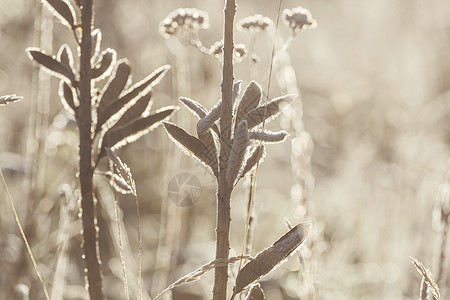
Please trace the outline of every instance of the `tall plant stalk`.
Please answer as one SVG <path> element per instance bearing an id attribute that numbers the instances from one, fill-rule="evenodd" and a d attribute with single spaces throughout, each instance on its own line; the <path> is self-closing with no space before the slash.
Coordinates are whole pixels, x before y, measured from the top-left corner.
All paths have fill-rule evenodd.
<path id="1" fill-rule="evenodd" d="M 95 300 L 104 298 L 102 287 L 102 278 L 98 245 L 98 239 L 96 221 L 95 205 L 93 195 L 93 169 L 91 155 L 92 143 L 91 130 L 92 126 L 91 107 L 91 49 L 92 39 L 91 35 L 92 29 L 92 0 L 84 0 L 81 10 L 81 21 L 82 34 L 80 50 L 80 88 L 79 127 L 80 145 L 79 149 L 80 161 L 80 175 L 81 201 L 83 232 L 83 246 L 90 299 Z"/>
<path id="2" fill-rule="evenodd" d="M 220 121 L 221 137 L 221 142 L 220 161 L 220 167 L 218 191 L 217 195 L 216 240 L 216 259 L 228 259 L 230 245 L 229 241 L 230 231 L 230 203 L 232 187 L 227 181 L 226 176 L 227 162 L 230 156 L 231 142 L 232 108 L 232 97 L 234 76 L 233 75 L 233 55 L 234 43 L 233 39 L 235 14 L 236 10 L 236 0 L 227 0 L 224 11 L 225 15 L 224 20 L 224 50 L 223 69 L 222 92 L 222 108 Z M 215 274 L 213 294 L 213 299 L 218 300 L 226 300 L 228 275 L 228 266 L 221 266 L 215 268 Z"/>

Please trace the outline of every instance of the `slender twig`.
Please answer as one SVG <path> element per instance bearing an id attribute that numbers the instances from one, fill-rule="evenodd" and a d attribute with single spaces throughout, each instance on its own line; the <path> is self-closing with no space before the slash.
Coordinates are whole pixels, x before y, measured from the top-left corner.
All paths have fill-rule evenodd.
<path id="1" fill-rule="evenodd" d="M 91 110 L 91 48 L 92 40 L 91 36 L 92 28 L 92 0 L 83 0 L 81 12 L 82 28 L 82 34 L 80 62 L 80 79 L 79 90 L 80 96 L 79 117 L 80 147 L 79 151 L 80 159 L 80 173 L 81 201 L 83 232 L 83 245 L 89 293 L 91 300 L 99 300 L 104 299 L 102 288 L 102 277 L 100 265 L 100 260 L 98 248 L 98 239 L 96 221 L 95 207 L 93 195 L 93 168 L 91 160 L 91 152 L 92 144 L 91 129 L 92 125 Z"/>
<path id="2" fill-rule="evenodd" d="M 233 37 L 236 8 L 236 0 L 227 0 L 225 5 L 224 14 L 224 49 L 223 70 L 222 93 L 222 109 L 220 123 L 221 137 L 220 168 L 217 205 L 216 244 L 216 259 L 228 259 L 229 251 L 230 211 L 230 203 L 232 184 L 227 183 L 226 174 L 227 163 L 230 153 L 231 128 L 232 120 L 232 106 L 233 72 L 233 52 L 234 44 Z M 227 296 L 228 266 L 215 267 L 215 273 L 213 295 L 213 300 L 225 300 Z"/>
<path id="3" fill-rule="evenodd" d="M 29 254 L 40 282 L 43 288 L 45 296 L 47 300 L 50 300 L 50 298 L 45 284 L 42 276 L 31 249 L 23 229 L 17 213 L 10 194 L 2 171 L 0 168 L 0 175 L 2 179 L 2 182 L 6 192 L 15 217 L 16 222 L 18 226 L 23 239 Z"/>

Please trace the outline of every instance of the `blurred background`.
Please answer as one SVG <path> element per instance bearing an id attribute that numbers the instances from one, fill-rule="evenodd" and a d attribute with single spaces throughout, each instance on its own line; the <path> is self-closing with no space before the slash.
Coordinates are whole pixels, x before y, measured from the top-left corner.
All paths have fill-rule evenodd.
<path id="1" fill-rule="evenodd" d="M 450 149 L 450 4 L 446 1 L 394 0 L 360 1 L 355 0 L 303 1 L 284 0 L 282 9 L 302 6 L 309 9 L 318 23 L 317 28 L 300 32 L 287 50 L 295 75 L 294 84 L 302 94 L 281 118 L 269 124 L 270 130 L 285 129 L 292 134 L 285 143 L 268 146 L 267 156 L 258 173 L 254 207 L 257 217 L 253 240 L 252 256 L 269 246 L 288 230 L 285 223 L 313 222 L 312 240 L 303 252 L 311 276 L 308 283 L 296 256 L 261 280 L 267 299 L 310 299 L 309 287 L 315 283 L 322 299 L 409 299 L 418 297 L 421 277 L 409 260 L 412 255 L 434 272 L 442 273 L 439 282 L 443 299 L 448 298 L 446 268 L 440 272 L 435 262 L 441 247 L 441 228 L 433 214 L 434 203 L 447 169 Z M 58 98 L 58 81 L 41 72 L 27 57 L 25 48 L 35 46 L 55 55 L 61 44 L 67 43 L 76 54 L 76 48 L 69 30 L 53 19 L 37 0 L 0 0 L 0 95 L 15 93 L 25 98 L 20 102 L 0 108 L 0 163 L 43 276 L 49 288 L 65 299 L 88 299 L 84 284 L 77 188 L 78 136 L 76 125 L 64 110 Z M 163 128 L 159 127 L 148 135 L 117 152 L 131 169 L 136 182 L 141 211 L 144 282 L 147 290 L 153 297 L 175 280 L 215 258 L 215 182 L 207 170 L 185 155 L 170 142 Z M 190 97 L 210 109 L 220 97 L 221 69 L 216 59 L 204 54 L 180 39 L 161 37 L 158 24 L 172 11 L 180 7 L 194 7 L 209 13 L 210 28 L 199 32 L 199 38 L 207 48 L 222 37 L 223 1 L 117 1 L 95 0 L 95 26 L 103 32 L 102 49 L 115 48 L 119 58 L 128 58 L 132 68 L 133 80 L 138 81 L 161 65 L 170 64 L 172 69 L 154 90 L 154 109 L 168 105 L 178 105 L 178 96 Z M 99 205 L 100 249 L 108 299 L 124 299 L 114 211 L 114 196 L 122 208 L 124 246 L 131 296 L 136 299 L 137 231 L 136 207 L 133 198 L 112 193 L 107 182 L 99 176 L 96 180 Z M 3 193 L 0 209 L 0 294 L 12 299 L 45 299 L 4 193 Z M 267 77 L 274 40 L 274 30 L 256 35 L 253 51 L 260 59 L 251 75 L 250 54 L 235 66 L 235 78 L 243 81 L 244 88 L 253 78 L 267 91 Z M 243 179 L 234 190 L 232 204 L 231 255 L 240 254 L 245 226 L 248 184 Z M 178 173 L 191 173 L 200 181 L 201 195 L 191 207 L 181 207 L 174 204 L 168 193 L 169 183 Z M 211 271 L 198 281 L 165 293 L 166 299 L 201 299 L 210 297 L 213 279 Z M 278 1 L 238 1 L 236 20 L 260 13 L 276 21 Z M 182 106 L 172 120 L 193 134 L 197 120 Z M 274 74 L 269 95 L 272 99 L 288 91 Z M 253 34 L 236 30 L 235 41 L 250 46 Z M 279 45 L 289 38 L 291 30 L 281 23 L 276 40 Z M 294 150 L 300 140 L 310 153 L 296 155 Z"/>

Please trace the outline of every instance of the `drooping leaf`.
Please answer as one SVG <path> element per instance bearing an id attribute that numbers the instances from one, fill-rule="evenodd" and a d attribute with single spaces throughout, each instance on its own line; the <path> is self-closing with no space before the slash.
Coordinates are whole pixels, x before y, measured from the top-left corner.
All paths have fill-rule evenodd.
<path id="1" fill-rule="evenodd" d="M 217 159 L 210 159 L 216 155 L 211 153 L 210 154 L 208 147 L 199 139 L 191 135 L 176 125 L 168 122 L 162 122 L 170 138 L 183 150 L 189 155 L 196 158 L 201 162 L 210 167 L 217 177 L 218 171 L 218 164 Z"/>
<path id="2" fill-rule="evenodd" d="M 125 145 L 131 143 L 135 141 L 153 129 L 160 125 L 161 121 L 167 119 L 173 111 L 177 109 L 176 107 L 165 107 L 148 116 L 138 118 L 122 126 L 118 127 L 114 127 L 107 131 L 103 139 L 101 152 L 98 157 L 98 160 L 104 156 L 104 148 L 109 147 L 114 150 L 116 150 Z"/>
<path id="3" fill-rule="evenodd" d="M 126 58 L 118 61 L 112 76 L 111 76 L 109 81 L 105 85 L 99 97 L 98 115 L 100 115 L 104 113 L 106 107 L 108 107 L 113 101 L 118 99 L 120 95 L 130 81 L 130 77 L 131 69 Z"/>
<path id="4" fill-rule="evenodd" d="M 26 50 L 30 58 L 42 66 L 46 70 L 51 74 L 65 81 L 73 86 L 77 85 L 74 74 L 73 75 L 72 71 L 54 58 L 42 52 L 36 48 L 29 48 Z"/>
<path id="5" fill-rule="evenodd" d="M 246 264 L 244 266 L 239 272 L 236 278 L 235 286 L 233 292 L 233 296 L 235 296 L 251 284 L 274 269 L 301 245 L 305 240 L 308 234 L 309 224 L 301 223 L 292 228 L 272 245 L 261 252 L 252 260 Z"/>
<path id="6" fill-rule="evenodd" d="M 237 103 L 237 99 L 239 96 L 241 89 L 242 80 L 239 80 L 235 82 L 234 81 L 232 94 L 232 98 L 233 108 L 236 103 Z"/>
<path id="7" fill-rule="evenodd" d="M 264 105 L 259 106 L 250 111 L 245 115 L 244 119 L 248 121 L 248 126 L 249 130 L 256 126 L 260 125 L 264 122 L 268 122 L 279 115 L 281 113 L 280 109 L 283 104 L 289 103 L 295 99 L 296 95 L 286 95 L 281 97 L 274 99 L 267 104 L 267 107 Z"/>
<path id="8" fill-rule="evenodd" d="M 239 123 L 246 115 L 250 111 L 257 107 L 261 99 L 262 90 L 258 83 L 254 81 L 251 81 L 245 90 L 237 110 L 236 117 L 235 127 L 236 129 Z"/>
<path id="9" fill-rule="evenodd" d="M 59 19 L 61 23 L 67 26 L 71 29 L 75 29 L 75 24 L 76 16 L 75 12 L 72 6 L 69 2 L 62 0 L 43 0 L 43 3 L 47 4 L 47 6 L 52 13 Z"/>
<path id="10" fill-rule="evenodd" d="M 101 53 L 100 56 L 99 63 L 95 64 L 92 70 L 92 79 L 96 79 L 99 80 L 104 78 L 110 74 L 115 62 L 116 58 L 116 52 L 114 49 L 108 48 Z"/>
<path id="11" fill-rule="evenodd" d="M 160 80 L 170 68 L 169 64 L 159 68 L 152 73 L 148 76 L 139 82 L 135 84 L 127 91 L 121 96 L 117 99 L 112 101 L 102 112 L 99 111 L 97 127 L 96 132 L 111 118 L 117 121 L 125 112 L 127 108 L 126 105 L 130 102 L 134 102 L 131 100 L 136 100 L 136 96 L 142 96 L 148 94 L 153 86 L 157 84 Z M 113 126 L 115 123 L 113 122 L 108 124 L 109 127 Z"/>
<path id="12" fill-rule="evenodd" d="M 264 145 L 260 145 L 254 149 L 246 161 L 242 172 L 241 173 L 240 177 L 242 178 L 243 177 L 250 171 L 259 163 L 261 163 L 261 159 L 265 157 L 266 152 L 265 151 L 265 147 Z"/>

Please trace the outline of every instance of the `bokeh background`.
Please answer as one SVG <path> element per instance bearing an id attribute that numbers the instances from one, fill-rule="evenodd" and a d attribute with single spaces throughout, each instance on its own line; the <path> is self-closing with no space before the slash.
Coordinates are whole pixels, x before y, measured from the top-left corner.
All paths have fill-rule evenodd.
<path id="1" fill-rule="evenodd" d="M 418 297 L 421 277 L 409 260 L 412 255 L 433 270 L 439 248 L 439 226 L 433 226 L 433 207 L 440 185 L 445 179 L 450 147 L 450 4 L 446 1 L 394 0 L 360 1 L 356 0 L 300 1 L 284 0 L 283 9 L 301 5 L 309 9 L 318 23 L 317 29 L 300 32 L 287 51 L 302 96 L 293 105 L 291 117 L 304 125 L 314 144 L 310 163 L 314 182 L 309 178 L 308 187 L 314 189 L 303 203 L 296 198 L 296 173 L 310 170 L 292 169 L 292 145 L 297 133 L 278 120 L 269 124 L 272 131 L 283 127 L 293 134 L 284 144 L 269 145 L 266 159 L 259 169 L 255 199 L 256 222 L 252 255 L 269 246 L 286 231 L 285 219 L 293 223 L 312 221 L 315 241 L 306 256 L 322 299 L 409 299 Z M 80 225 L 78 218 L 77 151 L 78 136 L 75 124 L 64 111 L 57 95 L 57 81 L 40 72 L 25 54 L 26 47 L 37 46 L 54 55 L 62 43 L 68 43 L 76 53 L 71 33 L 49 15 L 37 0 L 0 0 L 0 95 L 15 93 L 25 98 L 20 102 L 0 108 L 0 163 L 43 276 L 50 290 L 60 289 L 64 299 L 87 299 L 82 271 Z M 148 135 L 118 152 L 131 169 L 136 181 L 141 211 L 144 282 L 148 291 L 153 297 L 172 282 L 214 258 L 215 183 L 208 171 L 179 151 L 168 139 L 160 126 Z M 221 69 L 217 61 L 176 38 L 165 39 L 159 33 L 159 22 L 178 7 L 195 7 L 209 13 L 210 29 L 200 31 L 200 40 L 208 47 L 221 38 L 223 1 L 117 1 L 95 0 L 95 26 L 103 32 L 102 48 L 113 48 L 130 62 L 134 80 L 139 80 L 161 65 L 170 64 L 172 69 L 154 90 L 154 108 L 177 104 L 179 95 L 193 98 L 209 108 L 220 98 Z M 1 193 L 0 209 L 0 295 L 9 299 L 23 299 L 28 292 L 30 299 L 45 299 L 26 251 L 5 193 Z M 124 299 L 117 242 L 117 226 L 114 220 L 114 194 L 100 175 L 96 180 L 99 196 L 100 247 L 105 277 L 105 291 L 109 299 Z M 295 256 L 261 281 L 268 299 L 307 299 L 298 260 Z M 134 198 L 116 194 L 122 211 L 125 251 L 132 298 L 136 298 L 137 224 Z M 254 52 L 260 57 L 256 75 L 252 78 L 249 57 L 235 66 L 235 77 L 245 85 L 253 78 L 266 89 L 274 32 L 257 35 Z M 168 197 L 168 184 L 179 172 L 189 172 L 199 179 L 203 192 L 194 206 L 186 208 L 176 206 Z M 246 220 L 247 186 L 241 181 L 232 196 L 231 254 L 239 255 Z M 201 299 L 211 297 L 212 271 L 198 281 L 166 293 L 167 299 Z M 276 20 L 278 1 L 238 1 L 237 20 L 258 13 Z M 193 133 L 196 121 L 182 106 L 172 120 Z M 269 97 L 280 96 L 285 90 L 274 77 Z M 447 298 L 449 282 L 444 268 L 440 285 L 443 300 Z M 250 45 L 250 33 L 236 31 L 235 41 Z M 289 38 L 290 30 L 281 23 L 276 41 Z"/>

